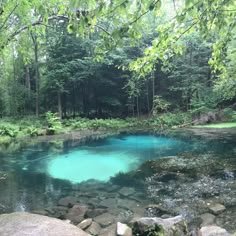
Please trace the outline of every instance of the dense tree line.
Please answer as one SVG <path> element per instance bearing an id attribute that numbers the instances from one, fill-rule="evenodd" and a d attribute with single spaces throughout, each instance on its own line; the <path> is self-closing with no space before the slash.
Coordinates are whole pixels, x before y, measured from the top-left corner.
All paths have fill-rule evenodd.
<path id="1" fill-rule="evenodd" d="M 175 111 L 179 110 L 197 113 L 233 104 L 236 97 L 236 79 L 234 71 L 236 61 L 234 47 L 236 40 L 233 34 L 235 30 L 235 24 L 229 21 L 233 18 L 234 3 L 227 1 L 212 0 L 212 5 L 203 5 L 198 1 L 186 1 L 166 2 L 164 7 L 160 5 L 161 1 L 122 1 L 117 1 L 115 5 L 101 1 L 100 6 L 94 1 L 84 2 L 79 6 L 72 2 L 69 6 L 57 1 L 36 1 L 30 2 L 25 0 L 21 2 L 14 1 L 10 3 L 4 2 L 1 7 L 2 11 L 0 18 L 1 28 L 5 30 L 0 35 L 1 46 L 0 81 L 0 116 L 39 115 L 49 111 L 58 112 L 60 117 L 73 117 L 77 116 L 92 117 L 122 117 L 134 115 L 151 114 L 158 103 L 161 111 L 168 110 Z M 220 25 L 222 30 L 216 33 Z M 204 31 L 204 24 L 208 28 Z"/>

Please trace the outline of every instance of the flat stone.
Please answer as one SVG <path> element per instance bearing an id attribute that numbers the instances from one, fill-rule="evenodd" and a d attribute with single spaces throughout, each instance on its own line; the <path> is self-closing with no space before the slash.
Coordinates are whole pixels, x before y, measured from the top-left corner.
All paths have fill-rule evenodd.
<path id="1" fill-rule="evenodd" d="M 119 190 L 119 194 L 126 197 L 134 194 L 135 193 L 135 189 L 134 188 L 124 187 Z"/>
<path id="2" fill-rule="evenodd" d="M 90 226 L 86 229 L 86 232 L 92 235 L 96 235 L 95 236 L 100 234 L 101 228 L 101 227 L 98 223 L 93 221 Z"/>
<path id="3" fill-rule="evenodd" d="M 210 204 L 209 209 L 212 213 L 217 215 L 221 213 L 226 209 L 224 205 L 217 203 L 211 205 Z"/>
<path id="4" fill-rule="evenodd" d="M 140 204 L 136 202 L 136 201 L 128 199 L 118 199 L 117 202 L 117 206 L 124 209 L 131 210 L 134 208 L 137 208 L 139 205 Z"/>
<path id="5" fill-rule="evenodd" d="M 63 198 L 62 198 L 58 201 L 58 205 L 61 206 L 67 207 L 71 207 L 77 204 L 78 203 L 77 199 L 78 200 L 76 197 L 68 196 Z"/>
<path id="6" fill-rule="evenodd" d="M 0 235 L 3 236 L 56 236 L 89 236 L 89 234 L 75 226 L 58 219 L 52 218 L 45 216 L 34 214 L 23 212 L 17 212 L 9 214 L 4 214 L 0 215 Z"/>
<path id="7" fill-rule="evenodd" d="M 117 236 L 132 236 L 132 229 L 125 224 L 118 222 L 117 223 Z"/>
<path id="8" fill-rule="evenodd" d="M 233 235 L 229 233 L 224 229 L 220 227 L 216 226 L 205 226 L 201 228 L 199 232 L 201 236 L 228 236 Z"/>
<path id="9" fill-rule="evenodd" d="M 116 224 L 113 224 L 105 228 L 102 228 L 101 232 L 100 232 L 99 236 L 117 236 L 116 233 Z"/>
<path id="10" fill-rule="evenodd" d="M 84 216 L 86 213 L 88 209 L 89 208 L 85 205 L 74 205 L 69 211 L 67 215 L 66 214 L 66 218 L 70 220 L 74 223 L 77 224 L 81 222 L 83 219 L 84 221 Z"/>
<path id="11" fill-rule="evenodd" d="M 115 216 L 108 213 L 104 213 L 104 214 L 98 216 L 94 218 L 94 221 L 98 223 L 103 227 L 105 227 L 111 225 L 113 223 L 114 223 L 115 220 Z"/>
<path id="12" fill-rule="evenodd" d="M 86 217 L 91 218 L 93 218 L 107 212 L 107 209 L 101 208 L 96 208 L 94 209 L 89 209 L 86 213 Z"/>
<path id="13" fill-rule="evenodd" d="M 114 198 L 109 198 L 102 200 L 99 204 L 99 206 L 104 207 L 111 208 L 115 206 L 116 206 L 117 202 L 118 201 Z"/>
<path id="14" fill-rule="evenodd" d="M 86 219 L 81 222 L 77 225 L 78 227 L 84 230 L 90 226 L 92 222 L 92 220 L 93 219 L 90 218 Z"/>
<path id="15" fill-rule="evenodd" d="M 208 213 L 204 213 L 206 214 L 203 214 L 200 216 L 202 220 L 202 222 L 201 226 L 213 225 L 215 222 L 215 217 L 216 219 L 215 215 Z"/>
<path id="16" fill-rule="evenodd" d="M 66 218 L 66 214 L 68 213 L 68 208 L 66 207 L 61 206 L 57 206 L 53 208 L 54 212 L 53 216 L 57 218 L 64 219 Z"/>

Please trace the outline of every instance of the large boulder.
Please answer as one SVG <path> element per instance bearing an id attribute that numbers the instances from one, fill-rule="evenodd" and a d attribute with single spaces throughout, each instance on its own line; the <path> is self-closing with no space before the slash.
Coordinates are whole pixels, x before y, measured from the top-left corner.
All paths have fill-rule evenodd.
<path id="1" fill-rule="evenodd" d="M 228 236 L 233 235 L 229 233 L 224 229 L 220 227 L 216 226 L 212 225 L 214 226 L 205 226 L 200 229 L 199 235 L 202 236 Z"/>
<path id="2" fill-rule="evenodd" d="M 141 235 L 145 235 L 149 232 L 158 233 L 161 235 L 167 235 L 171 236 L 178 235 L 186 235 L 187 233 L 186 223 L 185 223 L 183 218 L 181 217 L 183 216 L 178 216 L 165 219 L 164 219 L 156 217 L 143 217 L 134 222 L 133 227 L 133 231 L 136 236 L 136 234 Z"/>
<path id="3" fill-rule="evenodd" d="M 89 234 L 83 231 L 77 227 L 61 220 L 40 215 L 23 212 L 16 212 L 9 214 L 4 214 L 0 215 L 0 235 L 3 236 L 56 236 L 89 236 Z"/>

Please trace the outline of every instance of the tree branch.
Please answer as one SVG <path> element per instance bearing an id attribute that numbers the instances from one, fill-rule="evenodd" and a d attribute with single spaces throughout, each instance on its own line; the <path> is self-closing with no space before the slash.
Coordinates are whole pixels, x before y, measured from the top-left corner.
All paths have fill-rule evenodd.
<path id="1" fill-rule="evenodd" d="M 18 6 L 18 4 L 15 5 L 15 6 L 6 18 L 2 25 L 0 26 L 0 30 L 3 29 L 3 28 L 8 20 L 11 16 Z"/>
<path id="2" fill-rule="evenodd" d="M 49 27 L 49 25 L 45 25 L 45 24 L 42 19 L 40 19 L 34 22 L 29 25 L 25 25 L 20 28 L 11 34 L 7 39 L 4 44 L 0 46 L 1 49 L 5 48 L 6 45 L 15 37 L 22 32 L 32 27 L 36 27 L 37 26 L 42 25 L 46 27 Z M 69 17 L 65 15 L 56 15 L 48 17 L 48 21 L 56 19 L 62 19 L 69 20 Z M 94 26 L 100 29 L 106 33 L 106 34 L 111 35 L 106 29 L 99 25 L 96 25 Z"/>

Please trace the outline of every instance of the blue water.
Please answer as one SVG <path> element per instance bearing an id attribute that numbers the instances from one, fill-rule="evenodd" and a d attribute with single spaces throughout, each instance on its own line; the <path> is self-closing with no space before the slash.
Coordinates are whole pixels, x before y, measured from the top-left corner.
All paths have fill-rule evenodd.
<path id="1" fill-rule="evenodd" d="M 0 193 L 0 212 L 4 212 L 28 210 L 43 208 L 52 203 L 62 195 L 70 194 L 73 189 L 92 181 L 102 181 L 105 183 L 110 183 L 110 179 L 119 176 L 120 173 L 128 173 L 138 169 L 141 164 L 149 160 L 155 159 L 166 156 L 173 156 L 184 153 L 204 153 L 208 152 L 221 154 L 223 159 L 224 154 L 229 152 L 235 148 L 235 140 L 210 140 L 188 136 L 183 137 L 177 136 L 169 136 L 146 134 L 124 134 L 116 136 L 98 139 L 91 138 L 84 141 L 72 140 L 63 141 L 45 142 L 39 143 L 34 145 L 22 146 L 18 143 L 12 143 L 6 147 L 0 147 Z M 118 182 L 125 186 L 127 180 L 120 179 Z M 1 209 L 2 204 L 5 206 L 4 210 Z"/>
<path id="2" fill-rule="evenodd" d="M 29 172 L 31 168 L 36 172 L 44 173 L 54 178 L 67 180 L 73 183 L 78 183 L 93 179 L 101 181 L 108 181 L 113 176 L 121 172 L 126 173 L 137 168 L 142 163 L 147 160 L 157 158 L 164 155 L 175 155 L 191 147 L 186 142 L 172 138 L 147 135 L 125 135 L 127 136 L 111 137 L 104 140 L 87 144 L 71 149 L 67 152 L 60 154 L 51 155 L 50 157 L 41 159 L 35 162 L 28 167 L 23 166 L 22 169 Z"/>

